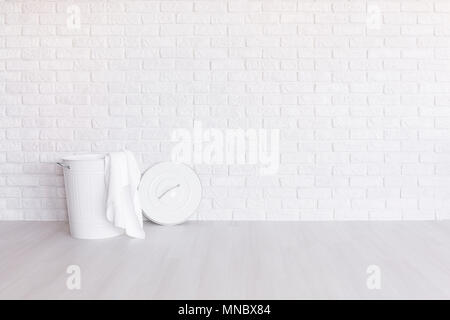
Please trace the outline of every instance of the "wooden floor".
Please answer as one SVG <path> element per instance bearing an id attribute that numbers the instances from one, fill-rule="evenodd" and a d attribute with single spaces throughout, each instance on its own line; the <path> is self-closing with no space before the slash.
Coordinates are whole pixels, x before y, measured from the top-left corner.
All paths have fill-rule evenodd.
<path id="1" fill-rule="evenodd" d="M 450 298 L 450 221 L 439 222 L 190 222 L 180 226 L 162 227 L 146 222 L 147 240 L 134 240 L 123 236 L 106 240 L 75 240 L 69 236 L 67 224 L 60 222 L 0 222 L 0 299 L 81 299 L 232 299 L 378 299 L 382 298 L 433 299 Z M 66 286 L 67 275 L 66 270 L 69 265 L 78 265 L 81 269 L 81 290 L 69 290 Z M 369 276 L 366 272 L 369 265 L 378 265 L 381 272 L 381 289 L 369 290 L 366 283 Z"/>

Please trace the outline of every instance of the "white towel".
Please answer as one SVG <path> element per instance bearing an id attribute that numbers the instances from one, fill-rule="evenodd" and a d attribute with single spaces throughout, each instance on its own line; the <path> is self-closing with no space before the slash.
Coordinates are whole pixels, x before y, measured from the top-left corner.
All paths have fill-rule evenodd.
<path id="1" fill-rule="evenodd" d="M 123 229 L 128 236 L 141 239 L 145 239 L 145 234 L 143 228 L 143 223 L 142 210 L 138 193 L 138 188 L 141 176 L 141 172 L 134 156 L 130 151 L 126 150 L 122 152 L 113 152 L 108 154 L 105 158 L 105 173 L 107 192 L 106 206 L 107 210 L 106 215 L 108 220 L 117 227 Z"/>

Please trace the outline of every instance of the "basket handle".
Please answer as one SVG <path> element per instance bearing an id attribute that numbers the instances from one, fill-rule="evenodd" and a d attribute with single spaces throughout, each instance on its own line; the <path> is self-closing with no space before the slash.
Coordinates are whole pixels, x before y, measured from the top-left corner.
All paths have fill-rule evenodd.
<path id="1" fill-rule="evenodd" d="M 65 164 L 61 162 L 56 162 L 57 164 L 58 165 L 64 168 L 70 169 L 70 166 Z"/>

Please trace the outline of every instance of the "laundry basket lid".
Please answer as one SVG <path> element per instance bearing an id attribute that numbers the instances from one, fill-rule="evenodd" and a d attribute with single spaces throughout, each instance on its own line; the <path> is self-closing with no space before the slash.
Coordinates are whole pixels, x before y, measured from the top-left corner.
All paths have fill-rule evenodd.
<path id="1" fill-rule="evenodd" d="M 200 180 L 194 171 L 189 167 L 183 164 L 168 162 L 164 162 L 155 165 L 147 170 L 142 177 L 139 189 L 139 193 L 143 211 L 145 216 L 154 222 L 164 225 L 170 225 L 182 223 L 192 215 L 200 204 L 202 191 Z"/>

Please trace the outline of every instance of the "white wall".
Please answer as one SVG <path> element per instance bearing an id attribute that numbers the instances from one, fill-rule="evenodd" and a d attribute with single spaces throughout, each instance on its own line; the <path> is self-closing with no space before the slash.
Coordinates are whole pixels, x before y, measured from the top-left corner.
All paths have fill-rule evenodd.
<path id="1" fill-rule="evenodd" d="M 294 1 L 243 0 L 115 1 L 3 1 L 0 5 L 0 219 L 65 219 L 66 215 L 62 175 L 55 163 L 63 154 L 82 152 L 105 152 L 126 147 L 136 152 L 144 168 L 158 161 L 169 160 L 172 146 L 170 136 L 173 128 L 192 128 L 193 119 L 201 120 L 204 126 L 219 128 L 279 128 L 281 132 L 280 170 L 278 175 L 259 176 L 254 166 L 201 165 L 197 167 L 204 186 L 204 200 L 198 214 L 199 219 L 271 219 L 275 220 L 362 219 L 441 219 L 450 216 L 450 1 L 404 0 L 378 1 L 310 0 Z M 74 12 L 66 9 L 75 3 L 80 9 L 81 29 L 68 28 L 67 19 Z"/>

